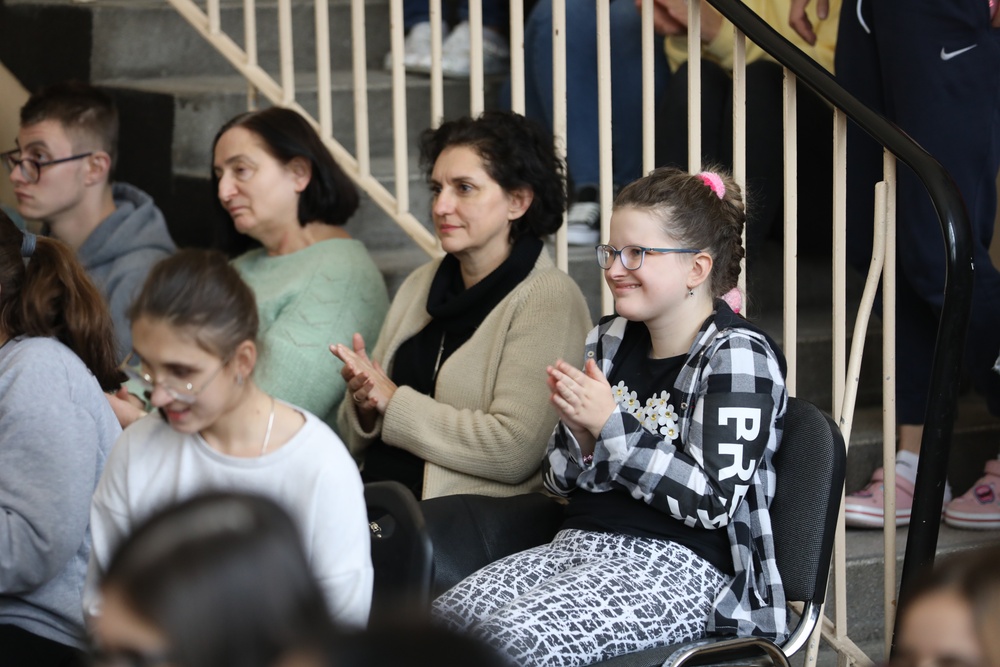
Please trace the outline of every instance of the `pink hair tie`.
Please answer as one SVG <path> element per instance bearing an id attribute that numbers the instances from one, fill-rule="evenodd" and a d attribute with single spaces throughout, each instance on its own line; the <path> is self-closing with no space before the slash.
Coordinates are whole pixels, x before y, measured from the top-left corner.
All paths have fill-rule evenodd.
<path id="1" fill-rule="evenodd" d="M 707 186 L 717 195 L 720 200 L 724 198 L 726 191 L 725 186 L 720 176 L 713 172 L 705 171 L 698 174 L 698 176 L 706 186 Z"/>
<path id="2" fill-rule="evenodd" d="M 738 288 L 734 287 L 721 298 L 729 305 L 731 310 L 736 314 L 739 314 L 742 308 L 742 295 Z"/>

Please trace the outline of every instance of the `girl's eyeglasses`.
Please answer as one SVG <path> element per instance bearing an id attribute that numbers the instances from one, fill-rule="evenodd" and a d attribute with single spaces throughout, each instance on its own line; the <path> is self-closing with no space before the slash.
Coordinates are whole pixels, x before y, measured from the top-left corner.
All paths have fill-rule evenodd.
<path id="1" fill-rule="evenodd" d="M 691 254 L 701 252 L 699 249 L 679 248 L 660 248 L 631 245 L 624 246 L 620 251 L 610 244 L 596 245 L 597 261 L 600 268 L 606 270 L 611 268 L 615 260 L 616 256 L 620 256 L 623 267 L 627 270 L 636 270 L 641 267 L 646 253 L 650 252 L 662 254 L 675 253 Z"/>
<path id="2" fill-rule="evenodd" d="M 199 396 L 216 377 L 228 363 L 229 359 L 224 360 L 218 368 L 209 375 L 200 388 L 195 389 L 193 383 L 183 383 L 173 378 L 159 380 L 149 373 L 143 372 L 141 358 L 133 351 L 122 364 L 120 368 L 128 378 L 139 384 L 148 397 L 152 394 L 157 385 L 170 396 L 172 400 L 188 404 L 194 404 Z"/>

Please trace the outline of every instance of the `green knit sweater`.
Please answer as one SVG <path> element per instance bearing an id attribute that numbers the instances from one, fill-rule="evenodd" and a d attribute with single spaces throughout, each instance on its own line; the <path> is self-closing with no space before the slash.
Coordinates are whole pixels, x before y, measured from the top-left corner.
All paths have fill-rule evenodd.
<path id="1" fill-rule="evenodd" d="M 341 363 L 329 351 L 329 345 L 341 342 L 350 345 L 354 332 L 362 333 L 369 349 L 373 348 L 388 307 L 388 297 L 384 279 L 361 242 L 353 239 L 332 239 L 320 242 L 288 255 L 270 256 L 262 249 L 253 250 L 235 259 L 232 263 L 255 293 L 260 320 L 258 362 L 254 372 L 255 382 L 266 392 L 315 414 L 336 430 L 336 410 L 345 392 L 345 384 L 340 374 Z"/>

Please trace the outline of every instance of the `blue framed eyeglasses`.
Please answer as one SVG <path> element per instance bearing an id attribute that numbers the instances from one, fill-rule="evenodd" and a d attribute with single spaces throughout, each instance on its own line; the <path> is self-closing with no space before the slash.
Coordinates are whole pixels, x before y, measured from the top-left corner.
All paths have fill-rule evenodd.
<path id="1" fill-rule="evenodd" d="M 600 244 L 595 247 L 598 265 L 605 270 L 610 269 L 615 261 L 616 256 L 620 256 L 623 267 L 628 270 L 636 270 L 641 267 L 646 253 L 650 252 L 660 254 L 678 253 L 691 254 L 701 252 L 701 249 L 681 248 L 667 248 L 647 247 L 635 245 L 627 245 L 620 250 L 609 244 Z"/>

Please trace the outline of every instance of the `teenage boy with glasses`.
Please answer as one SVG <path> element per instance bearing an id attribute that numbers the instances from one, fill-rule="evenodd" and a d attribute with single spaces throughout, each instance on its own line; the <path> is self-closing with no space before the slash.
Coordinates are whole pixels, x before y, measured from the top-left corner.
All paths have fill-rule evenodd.
<path id="1" fill-rule="evenodd" d="M 109 303 L 122 359 L 131 348 L 130 326 L 125 313 L 152 265 L 176 250 L 162 214 L 148 195 L 132 185 L 113 182 L 118 140 L 118 112 L 111 98 L 102 91 L 83 83 L 56 83 L 32 95 L 20 112 L 20 126 L 14 149 L 2 154 L 2 162 L 9 172 L 21 216 L 44 223 L 48 234 L 70 245 Z"/>

